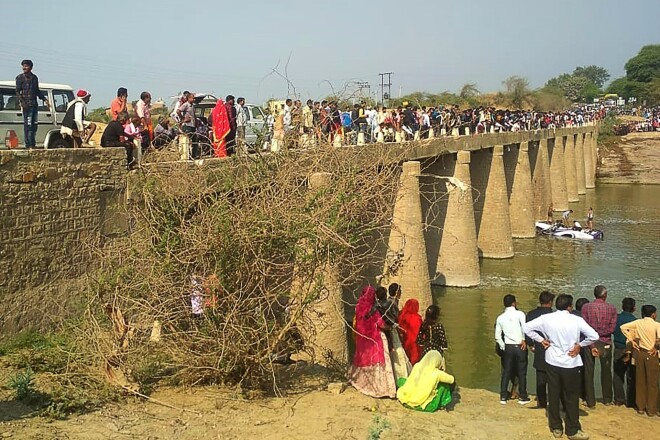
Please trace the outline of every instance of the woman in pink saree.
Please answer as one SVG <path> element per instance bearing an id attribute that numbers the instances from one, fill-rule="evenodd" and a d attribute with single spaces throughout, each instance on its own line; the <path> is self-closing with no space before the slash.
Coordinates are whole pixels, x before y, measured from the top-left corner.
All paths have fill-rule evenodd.
<path id="1" fill-rule="evenodd" d="M 381 330 L 385 324 L 379 312 L 373 307 L 375 302 L 375 288 L 371 286 L 365 286 L 356 306 L 355 330 L 356 334 L 355 354 L 349 372 L 349 380 L 356 389 L 362 393 L 376 398 L 385 397 L 395 398 L 396 394 L 396 387 L 392 365 L 387 348 L 388 346 L 386 336 Z"/>

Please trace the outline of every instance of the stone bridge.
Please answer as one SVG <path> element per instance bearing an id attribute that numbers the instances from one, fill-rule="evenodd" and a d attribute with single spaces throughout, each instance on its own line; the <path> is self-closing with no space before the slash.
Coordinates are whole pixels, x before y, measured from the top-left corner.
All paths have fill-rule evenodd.
<path id="1" fill-rule="evenodd" d="M 431 302 L 431 284 L 468 287 L 480 284 L 480 258 L 510 258 L 514 256 L 513 239 L 535 237 L 535 220 L 546 218 L 550 205 L 556 212 L 565 210 L 590 188 L 595 188 L 598 125 L 572 128 L 465 136 L 439 137 L 408 144 L 369 144 L 362 147 L 365 159 L 389 156 L 398 163 L 403 155 L 400 193 L 395 206 L 389 248 L 401 252 L 401 266 L 383 282 L 400 282 L 405 298 L 415 296 L 423 309 Z M 75 150 L 0 150 L 0 289 L 4 305 L 0 309 L 0 328 L 19 328 L 33 324 L 19 315 L 7 320 L 9 305 L 28 292 L 39 298 L 49 295 L 55 283 L 83 275 L 93 261 L 90 251 L 94 245 L 122 232 L 122 221 L 117 212 L 126 199 L 127 176 L 124 170 L 124 153 L 118 149 L 79 149 Z M 433 228 L 425 227 L 429 206 L 422 194 L 425 190 L 442 197 L 434 206 Z M 341 344 L 331 350 L 344 352 L 345 343 L 333 338 L 329 345 Z M 339 310 L 337 303 L 318 305 Z M 341 291 L 329 297 L 341 302 Z M 210 160 L 211 166 L 221 166 L 222 161 Z"/>

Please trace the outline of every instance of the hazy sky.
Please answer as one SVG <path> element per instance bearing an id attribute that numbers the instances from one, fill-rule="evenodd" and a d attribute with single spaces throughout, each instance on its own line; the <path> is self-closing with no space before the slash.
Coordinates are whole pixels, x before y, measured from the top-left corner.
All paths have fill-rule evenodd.
<path id="1" fill-rule="evenodd" d="M 24 0 L 1 2 L 3 31 L 0 35 L 0 79 L 15 79 L 23 58 L 33 59 L 40 81 L 62 83 L 89 90 L 93 95 L 90 107 L 108 106 L 120 86 L 127 87 L 132 101 L 145 89 L 170 103 L 170 96 L 182 90 L 246 96 L 248 102 L 261 103 L 270 97 L 283 98 L 288 94 L 287 80 L 272 71 L 277 68 L 283 76 L 288 61 L 288 78 L 303 99 L 324 97 L 334 87 L 337 91 L 354 81 L 369 81 L 372 93 L 380 89 L 380 72 L 392 72 L 392 96 L 419 90 L 438 92 L 445 90 L 456 91 L 463 83 L 476 82 L 481 91 L 500 90 L 502 80 L 512 75 L 527 76 L 532 87 L 542 86 L 548 78 L 573 70 L 578 65 L 601 65 L 609 70 L 613 78 L 624 75 L 624 63 L 644 45 L 660 43 L 660 0 L 564 0 L 542 1 L 518 0 L 428 0 L 406 1 L 222 0 L 153 1 L 149 0 Z"/>

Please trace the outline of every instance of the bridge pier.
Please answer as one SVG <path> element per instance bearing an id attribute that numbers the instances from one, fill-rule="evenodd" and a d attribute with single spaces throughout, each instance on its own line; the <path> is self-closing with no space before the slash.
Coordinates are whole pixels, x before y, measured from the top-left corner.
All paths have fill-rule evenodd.
<path id="1" fill-rule="evenodd" d="M 505 259 L 513 257 L 513 247 L 507 190 L 503 159 L 503 145 L 496 145 L 491 148 L 473 152 L 470 167 L 473 184 L 473 197 L 475 201 L 475 221 L 477 233 L 477 243 L 480 255 L 485 258 Z"/>
<path id="2" fill-rule="evenodd" d="M 458 151 L 452 165 L 448 164 L 449 175 L 444 184 L 446 188 L 448 197 L 442 227 L 433 284 L 438 285 L 460 287 L 468 287 L 480 285 L 480 272 L 470 172 L 470 151 Z"/>
<path id="3" fill-rule="evenodd" d="M 592 166 L 592 170 L 594 178 L 594 186 L 595 184 L 597 175 L 598 157 L 597 134 L 596 130 L 595 131 L 591 133 L 590 141 L 591 139 L 591 149 L 593 157 Z"/>
<path id="4" fill-rule="evenodd" d="M 542 139 L 529 150 L 529 154 L 532 171 L 532 184 L 534 196 L 534 208 L 535 220 L 546 220 L 548 210 L 552 202 L 552 195 L 550 173 L 549 165 L 548 144 L 547 139 Z"/>
<path id="5" fill-rule="evenodd" d="M 553 139 L 549 139 L 548 146 L 549 153 L 550 173 L 552 200 L 554 211 L 563 211 L 568 210 L 568 202 L 567 187 L 564 157 L 564 136 L 558 136 Z"/>
<path id="6" fill-rule="evenodd" d="M 407 299 L 413 298 L 418 300 L 422 311 L 432 303 L 432 299 L 428 268 L 428 262 L 424 237 L 419 181 L 421 170 L 421 164 L 417 161 L 409 161 L 403 163 L 400 185 L 395 204 L 384 272 L 383 282 L 389 284 L 396 282 L 401 285 L 402 293 L 400 304 L 404 304 Z M 396 260 L 398 267 L 395 271 L 391 269 Z"/>
<path id="7" fill-rule="evenodd" d="M 581 132 L 576 135 L 576 149 L 575 147 L 577 181 L 578 195 L 582 195 L 586 194 L 586 180 L 584 148 L 584 136 Z"/>
<path id="8" fill-rule="evenodd" d="M 579 201 L 577 181 L 576 156 L 575 151 L 575 137 L 573 134 L 569 134 L 566 138 L 564 161 L 565 161 L 565 168 L 567 192 L 567 198 L 569 203 Z"/>
<path id="9" fill-rule="evenodd" d="M 528 142 L 522 142 L 519 144 L 509 145 L 505 147 L 504 156 L 504 164 L 507 183 L 507 192 L 509 199 L 509 211 L 510 215 L 512 238 L 533 238 L 536 236 L 535 225 L 536 216 L 533 199 L 534 201 L 528 149 Z"/>
<path id="10" fill-rule="evenodd" d="M 593 139 L 593 133 L 589 132 L 590 133 L 585 133 L 584 144 L 585 173 L 585 180 L 587 189 L 595 188 L 595 174 L 593 150 L 592 137 Z"/>
<path id="11" fill-rule="evenodd" d="M 306 325 L 299 327 L 304 341 L 314 350 L 313 361 L 321 365 L 329 366 L 337 362 L 348 363 L 348 351 L 343 298 L 343 291 L 340 279 L 340 268 L 333 262 L 327 262 L 318 270 L 322 277 L 322 284 L 319 285 L 316 278 L 308 279 L 297 275 L 294 268 L 294 278 L 291 289 L 291 295 L 293 306 L 299 305 L 311 296 L 317 296 L 304 312 Z M 309 176 L 309 188 L 310 192 L 318 191 L 330 185 L 331 173 L 315 173 Z M 300 243 L 301 251 L 307 253 L 313 253 L 314 249 L 310 247 L 308 243 Z"/>

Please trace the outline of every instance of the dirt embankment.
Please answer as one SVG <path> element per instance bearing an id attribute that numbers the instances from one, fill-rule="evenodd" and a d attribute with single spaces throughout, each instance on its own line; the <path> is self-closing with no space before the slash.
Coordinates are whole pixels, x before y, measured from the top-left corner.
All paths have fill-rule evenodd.
<path id="1" fill-rule="evenodd" d="M 551 437 L 543 410 L 533 409 L 534 402 L 524 407 L 513 401 L 502 407 L 496 394 L 488 391 L 460 388 L 455 395 L 457 401 L 451 410 L 428 414 L 405 409 L 397 401 L 386 399 L 371 399 L 350 388 L 342 393 L 321 390 L 298 392 L 287 397 L 247 400 L 210 388 L 197 388 L 192 391 L 178 390 L 161 390 L 152 397 L 175 407 L 167 407 L 160 404 L 139 402 L 107 406 L 90 414 L 54 421 L 32 416 L 27 408 L 20 404 L 9 401 L 7 391 L 0 392 L 0 438 L 25 439 L 177 439 L 258 439 L 262 440 L 289 439 L 384 439 L 438 439 L 537 440 Z M 581 424 L 593 439 L 648 439 L 657 431 L 659 419 L 636 415 L 635 410 L 618 407 L 608 407 L 598 404 L 596 410 L 581 411 Z"/>
<path id="2" fill-rule="evenodd" d="M 605 150 L 602 154 L 598 171 L 598 182 L 616 184 L 660 184 L 660 132 L 649 132 L 647 133 L 631 133 L 621 138 L 620 142 Z"/>

